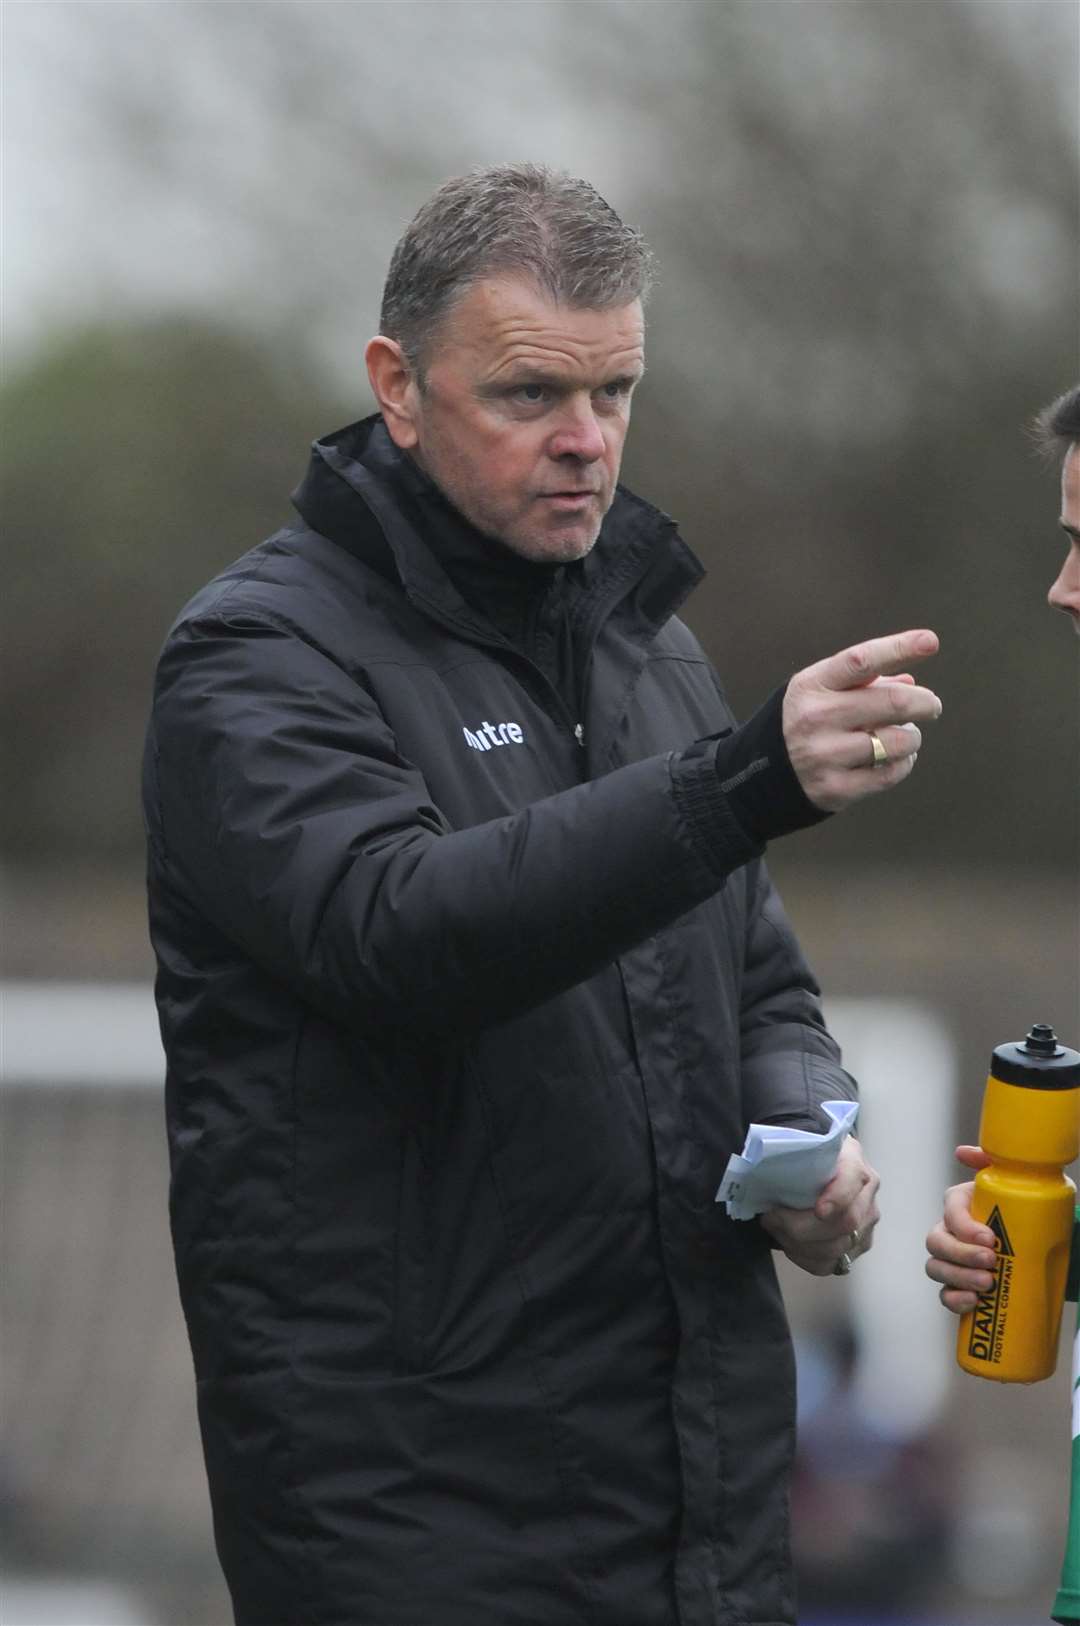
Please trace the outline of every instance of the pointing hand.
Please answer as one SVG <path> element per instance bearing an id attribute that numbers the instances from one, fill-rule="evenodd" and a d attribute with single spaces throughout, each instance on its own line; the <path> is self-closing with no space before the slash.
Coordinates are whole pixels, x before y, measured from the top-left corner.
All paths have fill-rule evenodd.
<path id="1" fill-rule="evenodd" d="M 792 765 L 807 798 L 823 811 L 837 812 L 868 796 L 897 784 L 910 775 L 923 739 L 919 725 L 941 716 L 942 703 L 932 690 L 919 686 L 903 668 L 938 652 L 938 637 L 930 630 L 916 630 L 865 641 L 802 670 L 790 680 L 784 697 L 782 718 L 785 741 Z"/>

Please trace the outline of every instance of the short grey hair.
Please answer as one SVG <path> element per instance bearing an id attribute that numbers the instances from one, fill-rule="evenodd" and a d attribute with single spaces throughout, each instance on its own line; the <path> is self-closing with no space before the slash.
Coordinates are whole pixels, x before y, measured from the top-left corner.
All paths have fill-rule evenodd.
<path id="1" fill-rule="evenodd" d="M 1066 452 L 1071 445 L 1080 441 L 1080 384 L 1064 392 L 1040 412 L 1034 421 L 1033 434 L 1038 448 L 1047 456 Z"/>
<path id="2" fill-rule="evenodd" d="M 383 295 L 379 331 L 398 342 L 421 384 L 434 333 L 458 297 L 482 278 L 510 274 L 527 276 L 552 301 L 580 309 L 607 309 L 646 299 L 653 275 L 653 257 L 640 231 L 628 226 L 589 183 L 536 164 L 508 164 L 474 170 L 444 182 L 420 209 L 393 251 Z"/>

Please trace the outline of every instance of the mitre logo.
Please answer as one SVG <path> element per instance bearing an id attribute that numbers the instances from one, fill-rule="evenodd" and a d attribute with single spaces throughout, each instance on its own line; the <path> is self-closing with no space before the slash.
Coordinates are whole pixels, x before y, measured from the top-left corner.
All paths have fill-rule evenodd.
<path id="1" fill-rule="evenodd" d="M 524 744 L 524 731 L 518 723 L 508 721 L 495 724 L 484 720 L 475 731 L 463 726 L 464 737 L 470 748 L 486 752 L 494 747 L 510 744 Z"/>

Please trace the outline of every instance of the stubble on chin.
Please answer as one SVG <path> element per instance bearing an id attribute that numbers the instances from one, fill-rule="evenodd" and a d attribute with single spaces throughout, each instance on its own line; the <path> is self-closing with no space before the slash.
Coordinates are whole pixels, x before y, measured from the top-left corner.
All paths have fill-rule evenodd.
<path id="1" fill-rule="evenodd" d="M 585 558 L 598 539 L 609 502 L 604 507 L 600 515 L 587 530 L 562 533 L 556 528 L 548 528 L 537 522 L 537 515 L 531 504 L 525 503 L 514 515 L 493 512 L 481 501 L 475 500 L 475 493 L 465 488 L 454 489 L 450 481 L 436 481 L 444 496 L 473 527 L 490 541 L 503 547 L 519 557 L 538 564 L 566 564 Z"/>
<path id="2" fill-rule="evenodd" d="M 497 538 L 510 550 L 534 563 L 560 564 L 573 563 L 587 556 L 594 546 L 599 536 L 600 528 L 598 524 L 586 534 L 560 536 L 556 533 L 522 535 Z"/>
<path id="3" fill-rule="evenodd" d="M 520 540 L 509 544 L 516 552 L 534 561 L 561 564 L 576 562 L 589 554 L 598 540 L 606 514 L 611 505 L 610 500 L 604 502 L 602 498 L 598 516 L 589 527 L 560 533 L 559 529 L 526 531 L 520 532 Z"/>

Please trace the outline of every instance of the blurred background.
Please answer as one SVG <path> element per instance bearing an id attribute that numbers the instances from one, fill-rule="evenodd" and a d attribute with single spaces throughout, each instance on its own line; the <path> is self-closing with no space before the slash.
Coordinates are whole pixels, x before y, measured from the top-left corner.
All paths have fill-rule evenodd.
<path id="1" fill-rule="evenodd" d="M 362 364 L 392 244 L 435 184 L 471 165 L 528 157 L 584 174 L 653 243 L 662 271 L 649 313 L 649 379 L 638 397 L 623 478 L 676 517 L 710 572 L 686 612 L 743 712 L 799 667 L 856 639 L 912 625 L 937 628 L 943 649 L 927 676 L 946 702 L 913 780 L 888 798 L 776 846 L 770 862 L 825 990 L 826 1009 L 866 1090 L 861 1133 L 884 1178 L 880 1242 L 846 1283 L 784 1277 L 799 1348 L 802 1446 L 793 1507 L 806 1626 L 1028 1626 L 1049 1616 L 1064 1539 L 1069 1444 L 1068 1309 L 1056 1377 L 1027 1390 L 962 1378 L 952 1361 L 953 1326 L 922 1274 L 922 1236 L 939 1212 L 956 1140 L 974 1139 L 990 1049 L 1043 1019 L 1080 1045 L 1080 752 L 1076 638 L 1044 602 L 1061 554 L 1056 471 L 1035 457 L 1025 427 L 1039 407 L 1078 378 L 1078 9 L 1073 0 L 598 0 L 502 3 L 30 3 L 8 0 L 2 14 L 4 91 L 2 473 L 6 541 L 3 843 L 5 1424 L 0 1450 L 6 1626 L 224 1626 L 231 1619 L 213 1552 L 188 1350 L 172 1281 L 160 1078 L 143 910 L 138 763 L 154 658 L 174 612 L 203 580 L 282 522 L 311 439 L 371 410 Z"/>

